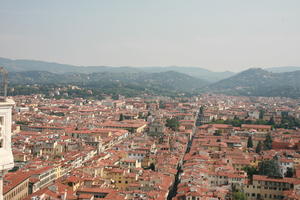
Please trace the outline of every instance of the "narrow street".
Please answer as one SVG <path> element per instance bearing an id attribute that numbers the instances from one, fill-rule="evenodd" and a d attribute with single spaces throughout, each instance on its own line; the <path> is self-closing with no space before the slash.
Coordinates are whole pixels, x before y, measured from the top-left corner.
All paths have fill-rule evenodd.
<path id="1" fill-rule="evenodd" d="M 198 115 L 199 111 L 197 111 L 195 119 L 194 127 L 193 127 L 191 136 L 187 144 L 185 153 L 182 158 L 177 167 L 177 173 L 175 177 L 175 181 L 169 192 L 167 199 L 168 200 L 172 200 L 172 198 L 176 196 L 177 192 L 177 188 L 179 183 L 180 183 L 180 177 L 183 171 L 182 170 L 183 159 L 185 155 L 189 153 L 193 142 L 195 131 L 196 133 L 196 123 L 198 119 Z"/>

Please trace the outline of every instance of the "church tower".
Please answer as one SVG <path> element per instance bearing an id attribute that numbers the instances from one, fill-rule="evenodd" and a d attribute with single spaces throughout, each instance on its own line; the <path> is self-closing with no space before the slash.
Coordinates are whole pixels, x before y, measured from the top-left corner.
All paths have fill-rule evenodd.
<path id="1" fill-rule="evenodd" d="M 7 96 L 7 71 L 2 67 L 0 67 L 0 71 L 2 74 L 2 80 L 3 84 L 1 89 L 0 100 L 0 200 L 3 200 L 3 179 L 6 172 L 11 169 L 14 165 L 14 161 L 11 146 L 11 137 L 12 115 L 12 109 L 15 103 L 12 99 L 8 99 Z"/>

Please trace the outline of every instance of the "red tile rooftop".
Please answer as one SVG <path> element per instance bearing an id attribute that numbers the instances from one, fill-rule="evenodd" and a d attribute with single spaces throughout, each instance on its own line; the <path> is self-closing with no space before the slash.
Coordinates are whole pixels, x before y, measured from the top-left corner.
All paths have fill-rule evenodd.
<path id="1" fill-rule="evenodd" d="M 271 129 L 271 126 L 269 125 L 264 125 L 250 124 L 242 124 L 241 127 L 244 128 L 259 129 Z"/>
<path id="2" fill-rule="evenodd" d="M 6 174 L 4 178 L 3 193 L 5 194 L 15 187 L 19 184 L 20 184 L 30 177 L 30 173 L 29 173 L 18 171 L 19 172 L 10 173 Z"/>
<path id="3" fill-rule="evenodd" d="M 233 128 L 233 126 L 232 125 L 224 124 L 207 124 L 197 127 L 201 129 L 212 128 Z"/>
<path id="4" fill-rule="evenodd" d="M 98 188 L 94 188 L 82 187 L 84 188 L 80 188 L 79 187 L 78 192 L 93 193 L 114 193 L 115 191 L 115 190 L 108 188 L 100 188 L 96 187 Z"/>
<path id="5" fill-rule="evenodd" d="M 253 181 L 262 181 L 277 182 L 281 182 L 293 184 L 297 183 L 298 185 L 300 182 L 300 180 L 299 180 L 295 178 L 286 178 L 288 177 L 282 178 L 273 178 L 261 175 L 253 175 Z"/>

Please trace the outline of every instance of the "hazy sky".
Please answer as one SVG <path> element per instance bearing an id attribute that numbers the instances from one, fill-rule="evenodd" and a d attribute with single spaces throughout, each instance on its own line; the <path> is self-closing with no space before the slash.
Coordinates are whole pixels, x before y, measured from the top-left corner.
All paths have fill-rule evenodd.
<path id="1" fill-rule="evenodd" d="M 237 71 L 251 67 L 292 66 L 300 66 L 300 0 L 143 0 L 0 0 L 0 57 L 30 59 L 40 60 L 79 65 L 140 66 L 197 66 L 216 71 L 230 70 Z"/>

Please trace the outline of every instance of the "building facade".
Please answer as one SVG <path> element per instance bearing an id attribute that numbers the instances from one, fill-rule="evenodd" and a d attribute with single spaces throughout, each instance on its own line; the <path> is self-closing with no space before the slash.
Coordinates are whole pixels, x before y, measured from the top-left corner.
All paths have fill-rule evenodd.
<path id="1" fill-rule="evenodd" d="M 13 156 L 11 146 L 11 138 L 12 112 L 12 108 L 14 105 L 14 101 L 5 97 L 5 98 L 1 99 L 0 104 L 0 159 L 0 200 L 3 200 L 3 179 L 6 172 L 12 168 L 13 168 L 14 164 Z"/>

